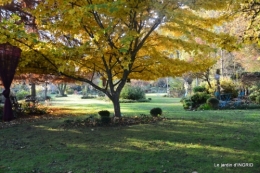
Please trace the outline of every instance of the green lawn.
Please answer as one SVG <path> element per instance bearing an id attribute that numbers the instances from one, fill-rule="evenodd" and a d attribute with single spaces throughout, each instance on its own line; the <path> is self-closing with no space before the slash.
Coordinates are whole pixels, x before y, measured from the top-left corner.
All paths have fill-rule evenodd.
<path id="1" fill-rule="evenodd" d="M 69 117 L 51 120 L 43 120 L 25 123 L 7 128 L 0 129 L 0 173 L 69 173 L 164 173 L 191 173 L 196 170 L 199 173 L 260 173 L 260 129 L 259 110 L 227 110 L 205 111 L 184 111 L 178 99 L 174 98 L 166 98 L 158 95 L 146 96 L 152 98 L 152 101 L 148 103 L 127 103 L 121 104 L 122 108 L 122 115 L 129 116 L 144 114 L 148 115 L 151 108 L 158 107 L 162 108 L 165 116 L 172 119 L 153 124 L 137 125 L 122 127 L 83 127 L 63 130 L 60 126 L 66 119 L 71 119 L 84 118 L 91 114 L 95 114 L 100 110 L 108 110 L 112 111 L 112 103 L 93 99 L 80 100 L 78 96 L 70 96 L 67 98 L 56 98 L 50 107 L 62 106 L 67 114 L 78 114 L 78 116 Z M 249 163 L 248 167 L 244 167 L 244 163 Z M 240 163 L 238 167 L 234 167 L 236 163 Z M 220 164 L 229 164 L 224 166 Z"/>

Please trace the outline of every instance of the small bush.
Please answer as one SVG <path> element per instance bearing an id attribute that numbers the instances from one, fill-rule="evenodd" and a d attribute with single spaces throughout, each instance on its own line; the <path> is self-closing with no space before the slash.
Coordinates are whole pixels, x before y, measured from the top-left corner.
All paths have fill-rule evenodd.
<path id="1" fill-rule="evenodd" d="M 145 99 L 145 91 L 140 87 L 136 87 L 128 85 L 126 85 L 123 89 L 120 95 L 120 98 L 125 99 L 136 100 Z"/>
<path id="2" fill-rule="evenodd" d="M 110 112 L 107 110 L 102 110 L 97 113 L 101 116 L 108 116 L 109 117 L 110 116 Z"/>
<path id="3" fill-rule="evenodd" d="M 208 99 L 207 99 L 206 103 L 211 107 L 214 109 L 217 109 L 219 105 L 219 100 L 216 98 L 212 97 Z"/>
<path id="4" fill-rule="evenodd" d="M 206 90 L 207 89 L 203 86 L 197 86 L 193 88 L 193 92 L 195 93 L 200 92 L 205 92 Z"/>
<path id="5" fill-rule="evenodd" d="M 232 94 L 232 98 L 236 98 L 238 95 L 238 93 L 236 89 L 236 86 L 232 80 L 222 80 L 220 83 L 222 89 L 223 89 L 222 93 L 230 93 Z"/>
<path id="6" fill-rule="evenodd" d="M 150 110 L 150 114 L 154 117 L 157 117 L 158 115 L 162 115 L 162 109 L 160 108 L 154 108 Z"/>
<path id="7" fill-rule="evenodd" d="M 99 111 L 98 114 L 99 114 L 101 118 L 101 122 L 104 124 L 109 124 L 111 122 L 111 118 L 108 116 L 110 116 L 110 112 L 107 110 L 101 110 L 103 111 Z"/>
<path id="8" fill-rule="evenodd" d="M 199 92 L 195 93 L 195 94 L 191 96 L 191 100 L 194 104 L 195 107 L 201 105 L 199 104 L 203 104 L 206 103 L 207 99 L 211 97 L 209 94 L 202 92 Z"/>
<path id="9" fill-rule="evenodd" d="M 191 109 L 194 105 L 194 103 L 189 99 L 184 99 L 182 100 L 183 106 L 183 108 L 186 109 Z"/>
<path id="10" fill-rule="evenodd" d="M 212 106 L 207 103 L 203 103 L 205 104 L 200 105 L 197 110 L 212 110 Z"/>

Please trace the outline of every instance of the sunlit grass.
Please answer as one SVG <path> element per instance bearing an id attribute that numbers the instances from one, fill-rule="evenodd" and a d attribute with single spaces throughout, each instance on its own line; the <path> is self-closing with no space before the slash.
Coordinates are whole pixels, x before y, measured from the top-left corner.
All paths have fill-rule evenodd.
<path id="1" fill-rule="evenodd" d="M 137 116 L 141 114 L 149 115 L 150 108 L 161 107 L 165 116 L 172 119 L 152 124 L 134 125 L 122 127 L 76 127 L 69 129 L 64 129 L 60 126 L 65 120 L 70 119 L 85 118 L 92 114 L 96 115 L 99 110 L 108 110 L 112 112 L 113 108 L 111 102 L 93 99 L 80 99 L 79 96 L 70 96 L 67 98 L 56 98 L 50 107 L 53 111 L 53 114 L 66 115 L 71 115 L 59 119 L 38 121 L 25 123 L 8 128 L 1 129 L 0 148 L 0 173 L 28 173 L 33 172 L 40 173 L 67 173 L 70 171 L 74 173 L 161 173 L 190 173 L 195 170 L 199 173 L 259 173 L 260 161 L 260 127 L 259 110 L 225 110 L 203 111 L 184 111 L 180 103 L 178 98 L 168 98 L 157 95 L 150 95 L 151 102 L 145 103 L 125 103 L 120 105 L 124 116 Z M 253 167 L 217 167 L 213 165 L 222 163 L 254 163 Z"/>
<path id="2" fill-rule="evenodd" d="M 71 113 L 73 113 L 78 115 L 91 114 L 97 114 L 98 111 L 103 110 L 107 110 L 111 112 L 112 114 L 113 110 L 113 105 L 111 101 L 98 99 L 81 99 L 81 95 L 69 95 L 68 97 L 56 98 L 53 100 L 50 107 L 52 108 L 61 107 L 66 108 L 60 111 L 61 112 L 66 114 Z M 150 110 L 155 107 L 161 107 L 163 110 L 164 116 L 171 116 L 173 112 L 183 111 L 179 98 L 174 98 L 162 97 L 161 95 L 153 94 L 151 95 L 147 95 L 147 98 L 153 99 L 149 102 L 135 103 L 121 103 L 121 108 L 123 116 L 134 116 L 138 115 L 143 114 L 149 115 Z"/>

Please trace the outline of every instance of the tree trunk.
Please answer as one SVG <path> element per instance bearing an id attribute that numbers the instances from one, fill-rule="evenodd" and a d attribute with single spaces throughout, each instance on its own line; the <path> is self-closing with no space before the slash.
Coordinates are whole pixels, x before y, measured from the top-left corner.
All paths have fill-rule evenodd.
<path id="1" fill-rule="evenodd" d="M 111 99 L 113 104 L 114 109 L 114 113 L 115 117 L 121 117 L 122 116 L 121 113 L 120 105 L 119 98 L 119 94 L 114 95 L 112 97 L 114 98 Z"/>
<path id="2" fill-rule="evenodd" d="M 47 95 L 48 89 L 47 85 L 49 84 L 45 83 L 44 98 L 47 99 Z"/>
<path id="3" fill-rule="evenodd" d="M 34 99 L 36 96 L 36 87 L 35 83 L 31 83 L 31 97 Z"/>
<path id="4" fill-rule="evenodd" d="M 36 99 L 36 84 L 35 83 L 31 83 L 31 96 L 30 100 L 32 101 L 33 105 L 34 108 L 36 105 L 35 101 Z"/>
<path id="5" fill-rule="evenodd" d="M 57 87 L 59 91 L 59 95 L 62 96 L 66 96 L 65 93 L 66 87 L 67 85 L 63 83 L 62 84 L 58 84 L 58 87 Z"/>

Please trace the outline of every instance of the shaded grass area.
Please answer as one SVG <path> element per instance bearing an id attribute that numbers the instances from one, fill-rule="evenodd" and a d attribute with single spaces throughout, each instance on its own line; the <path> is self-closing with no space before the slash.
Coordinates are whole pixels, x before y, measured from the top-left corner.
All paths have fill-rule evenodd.
<path id="1" fill-rule="evenodd" d="M 190 173 L 195 170 L 200 173 L 204 172 L 215 173 L 260 173 L 260 129 L 259 110 L 230 110 L 202 111 L 184 111 L 179 103 L 179 99 L 165 98 L 154 95 L 151 103 L 140 103 L 122 104 L 123 113 L 130 115 L 144 113 L 148 114 L 150 109 L 154 107 L 161 107 L 165 115 L 171 120 L 149 124 L 137 125 L 122 127 L 85 127 L 66 129 L 59 128 L 66 118 L 25 123 L 8 128 L 1 129 L 0 144 L 0 173 L 25 173 L 29 172 L 54 173 L 66 173 L 70 171 L 74 173 L 158 173 L 166 172 L 169 173 Z M 96 109 L 100 110 L 112 108 L 108 102 L 97 106 L 94 99 L 92 103 L 92 111 L 88 104 L 86 109 L 91 113 L 95 113 Z M 78 103 L 66 105 L 65 101 L 62 105 L 72 113 L 75 113 L 81 107 Z M 234 163 L 253 163 L 253 167 L 234 167 Z M 232 167 L 220 167 L 224 163 L 232 164 Z M 84 118 L 87 114 L 82 110 L 82 115 L 76 118 Z M 55 100 L 52 105 L 55 106 Z"/>

